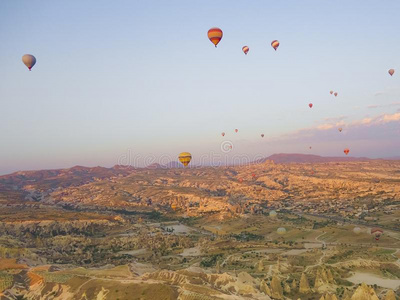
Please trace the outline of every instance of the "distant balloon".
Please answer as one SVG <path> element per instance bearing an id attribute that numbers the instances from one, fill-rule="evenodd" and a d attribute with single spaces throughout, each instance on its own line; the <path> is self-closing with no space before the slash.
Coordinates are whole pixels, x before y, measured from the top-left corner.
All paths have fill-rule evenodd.
<path id="1" fill-rule="evenodd" d="M 312 149 L 312 146 L 309 146 L 309 149 Z"/>
<path id="2" fill-rule="evenodd" d="M 190 162 L 192 158 L 191 154 L 188 152 L 182 152 L 181 154 L 180 152 L 179 158 L 178 156 L 180 162 L 186 167 Z"/>
<path id="3" fill-rule="evenodd" d="M 354 227 L 353 232 L 357 234 L 360 234 L 361 232 L 361 228 L 359 227 Z"/>
<path id="4" fill-rule="evenodd" d="M 269 216 L 273 218 L 277 217 L 277 212 L 274 210 L 273 210 L 269 212 Z"/>
<path id="5" fill-rule="evenodd" d="M 255 178 L 256 174 L 254 173 L 252 173 L 252 177 Z"/>
<path id="6" fill-rule="evenodd" d="M 225 136 L 225 132 L 222 132 L 221 135 L 224 136 Z"/>
<path id="7" fill-rule="evenodd" d="M 277 50 L 280 44 L 278 40 L 275 40 L 271 42 L 271 46 L 273 47 L 275 51 Z"/>
<path id="8" fill-rule="evenodd" d="M 379 240 L 382 234 L 383 234 L 383 230 L 379 228 L 372 228 L 371 231 L 371 235 L 373 235 L 375 239 L 375 240 Z"/>
<path id="9" fill-rule="evenodd" d="M 313 104 L 311 103 L 309 103 L 309 107 L 312 108 L 313 106 Z"/>
<path id="10" fill-rule="evenodd" d="M 334 91 L 331 90 L 330 93 L 332 95 Z"/>
<path id="11" fill-rule="evenodd" d="M 208 37 L 213 44 L 214 44 L 216 48 L 218 44 L 219 43 L 223 36 L 223 34 L 222 30 L 216 27 L 209 29 L 208 33 Z"/>
<path id="12" fill-rule="evenodd" d="M 28 54 L 24 54 L 26 55 L 23 55 L 22 60 L 24 64 L 28 67 L 28 68 L 30 72 L 32 68 L 36 63 L 36 58 L 32 55 Z"/>
<path id="13" fill-rule="evenodd" d="M 277 233 L 280 235 L 285 235 L 287 231 L 286 230 L 284 227 L 281 227 L 277 229 Z"/>
<path id="14" fill-rule="evenodd" d="M 334 96 L 337 97 L 338 93 L 336 92 L 335 91 Z"/>
<path id="15" fill-rule="evenodd" d="M 242 183 L 243 182 L 243 178 L 239 178 L 239 182 Z"/>
<path id="16" fill-rule="evenodd" d="M 249 47 L 248 46 L 244 46 L 243 48 L 242 46 L 242 51 L 243 51 L 246 56 L 249 51 Z"/>
<path id="17" fill-rule="evenodd" d="M 236 134 L 238 131 L 238 129 L 235 129 Z"/>
<path id="18" fill-rule="evenodd" d="M 395 70 L 393 69 L 391 69 L 387 72 L 391 75 L 389 76 L 393 76 L 393 75 L 395 72 Z"/>
<path id="19" fill-rule="evenodd" d="M 342 128 L 338 128 L 339 132 L 342 132 Z"/>
<path id="20" fill-rule="evenodd" d="M 264 136 L 264 134 L 261 134 L 262 139 Z"/>
<path id="21" fill-rule="evenodd" d="M 350 151 L 347 147 L 345 150 L 344 148 L 344 152 L 347 156 L 348 155 Z"/>

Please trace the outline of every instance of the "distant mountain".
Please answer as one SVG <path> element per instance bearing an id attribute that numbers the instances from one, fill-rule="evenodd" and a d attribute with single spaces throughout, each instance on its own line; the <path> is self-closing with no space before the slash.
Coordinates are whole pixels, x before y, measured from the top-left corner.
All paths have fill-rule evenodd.
<path id="1" fill-rule="evenodd" d="M 164 165 L 164 167 L 169 169 L 172 168 L 183 168 L 183 165 L 180 163 L 176 161 L 172 161 L 168 163 L 169 164 Z"/>
<path id="2" fill-rule="evenodd" d="M 274 154 L 270 156 L 263 159 L 257 160 L 256 163 L 262 163 L 268 160 L 272 161 L 275 163 L 318 163 L 331 162 L 354 161 L 367 161 L 371 159 L 364 157 L 359 158 L 355 157 L 325 157 L 316 155 L 308 154 L 298 154 L 280 153 L 278 154 Z"/>

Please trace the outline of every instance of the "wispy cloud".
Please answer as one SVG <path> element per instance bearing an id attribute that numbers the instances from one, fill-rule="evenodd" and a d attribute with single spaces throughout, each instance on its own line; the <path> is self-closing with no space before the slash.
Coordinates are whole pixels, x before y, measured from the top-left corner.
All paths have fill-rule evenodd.
<path id="1" fill-rule="evenodd" d="M 383 108 L 388 108 L 393 107 L 400 106 L 400 102 L 394 102 L 389 104 L 375 105 L 370 105 L 366 107 L 370 109 Z"/>

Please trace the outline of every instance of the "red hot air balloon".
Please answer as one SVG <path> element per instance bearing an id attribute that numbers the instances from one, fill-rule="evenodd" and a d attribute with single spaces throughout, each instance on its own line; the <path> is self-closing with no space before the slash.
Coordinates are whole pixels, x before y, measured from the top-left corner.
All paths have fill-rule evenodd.
<path id="1" fill-rule="evenodd" d="M 236 134 L 238 131 L 238 129 L 235 129 Z"/>
<path id="2" fill-rule="evenodd" d="M 335 91 L 334 96 L 337 97 L 338 93 L 336 92 Z"/>
<path id="3" fill-rule="evenodd" d="M 224 136 L 225 136 L 225 132 L 222 132 L 221 135 Z"/>
<path id="4" fill-rule="evenodd" d="M 350 151 L 347 147 L 346 149 L 344 149 L 345 156 L 346 155 L 348 155 Z"/>
<path id="5" fill-rule="evenodd" d="M 261 134 L 262 139 L 264 136 L 264 134 Z"/>
<path id="6" fill-rule="evenodd" d="M 213 44 L 214 44 L 216 48 L 218 44 L 219 43 L 223 36 L 223 34 L 222 30 L 216 27 L 209 29 L 208 33 L 208 37 Z"/>
<path id="7" fill-rule="evenodd" d="M 391 69 L 387 72 L 391 75 L 389 76 L 393 76 L 393 75 L 395 71 L 394 69 Z"/>
<path id="8" fill-rule="evenodd" d="M 309 103 L 309 107 L 312 108 L 313 106 L 313 104 L 311 103 Z"/>
<path id="9" fill-rule="evenodd" d="M 249 51 L 249 47 L 247 46 L 243 46 L 242 48 L 242 52 L 243 51 L 246 56 Z"/>
<path id="10" fill-rule="evenodd" d="M 271 42 L 271 46 L 273 47 L 275 51 L 277 50 L 280 44 L 278 40 L 275 40 Z"/>
<path id="11" fill-rule="evenodd" d="M 383 233 L 383 230 L 379 228 L 372 228 L 371 231 L 371 235 L 373 235 L 376 241 L 378 241 Z"/>
<path id="12" fill-rule="evenodd" d="M 252 173 L 252 177 L 255 178 L 256 174 L 254 173 Z"/>

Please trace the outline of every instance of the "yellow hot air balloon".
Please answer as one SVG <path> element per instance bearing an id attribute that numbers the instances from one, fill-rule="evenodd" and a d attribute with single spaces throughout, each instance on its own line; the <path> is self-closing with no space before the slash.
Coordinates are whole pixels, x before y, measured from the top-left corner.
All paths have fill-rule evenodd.
<path id="1" fill-rule="evenodd" d="M 28 67 L 28 68 L 30 72 L 32 68 L 36 63 L 36 58 L 32 55 L 28 54 L 24 54 L 26 55 L 23 55 L 22 60 L 24 64 Z"/>
<path id="2" fill-rule="evenodd" d="M 242 52 L 243 51 L 246 56 L 249 51 L 249 47 L 247 46 L 243 46 L 242 48 Z"/>
<path id="3" fill-rule="evenodd" d="M 188 152 L 182 152 L 181 154 L 180 152 L 179 158 L 178 156 L 180 162 L 186 167 L 190 162 L 192 158 L 191 154 Z"/>
<path id="4" fill-rule="evenodd" d="M 216 48 L 218 44 L 219 43 L 223 36 L 223 34 L 222 30 L 216 27 L 209 29 L 208 33 L 208 37 L 213 44 L 214 44 Z"/>

